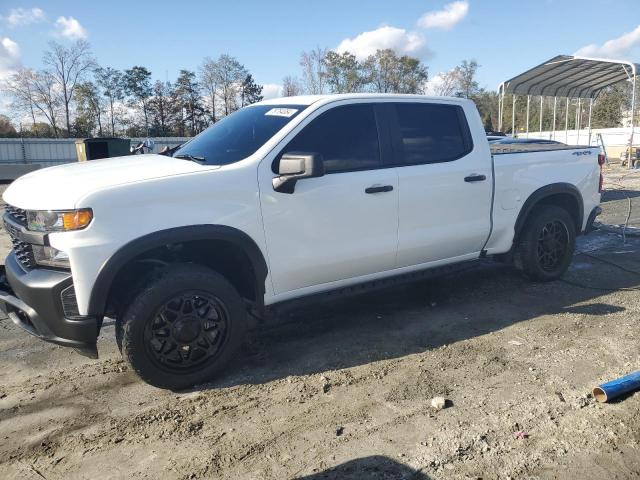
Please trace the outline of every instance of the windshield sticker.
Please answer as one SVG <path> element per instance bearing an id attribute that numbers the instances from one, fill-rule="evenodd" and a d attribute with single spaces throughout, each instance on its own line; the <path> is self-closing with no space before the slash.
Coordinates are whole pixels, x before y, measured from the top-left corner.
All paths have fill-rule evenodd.
<path id="1" fill-rule="evenodd" d="M 299 111 L 297 109 L 289 108 L 272 108 L 272 109 L 266 112 L 265 115 L 268 116 L 277 116 L 289 118 Z"/>

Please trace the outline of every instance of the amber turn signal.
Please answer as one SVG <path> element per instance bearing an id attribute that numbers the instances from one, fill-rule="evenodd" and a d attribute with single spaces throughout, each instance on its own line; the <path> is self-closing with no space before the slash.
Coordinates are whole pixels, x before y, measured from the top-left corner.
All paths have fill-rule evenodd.
<path id="1" fill-rule="evenodd" d="M 76 211 L 66 212 L 62 213 L 63 221 L 63 228 L 66 232 L 66 230 L 76 230 L 84 228 L 91 222 L 92 218 L 92 213 L 91 209 L 81 209 Z"/>

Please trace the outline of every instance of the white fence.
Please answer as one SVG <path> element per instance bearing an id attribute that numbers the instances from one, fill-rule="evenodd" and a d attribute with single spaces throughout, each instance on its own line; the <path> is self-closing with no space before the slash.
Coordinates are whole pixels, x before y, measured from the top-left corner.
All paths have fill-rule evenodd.
<path id="1" fill-rule="evenodd" d="M 607 129 L 592 129 L 590 140 L 588 129 L 574 130 L 563 130 L 536 132 L 529 132 L 529 135 L 521 131 L 518 135 L 519 138 L 538 138 L 554 140 L 573 145 L 599 145 L 598 140 L 598 135 L 600 133 L 609 157 L 616 157 L 629 146 L 631 132 L 631 128 L 609 128 Z M 634 147 L 640 145 L 640 128 L 636 128 L 634 138 Z"/>
<path id="2" fill-rule="evenodd" d="M 76 139 L 56 139 L 12 138 L 10 139 L 0 139 L 0 164 L 5 163 L 15 163 L 38 164 L 44 167 L 73 162 L 77 161 L 76 150 L 75 143 Z M 153 139 L 155 143 L 153 152 L 157 153 L 166 146 L 172 147 L 183 143 L 189 139 L 188 137 L 163 137 Z M 137 145 L 144 138 L 135 138 L 130 140 L 132 145 Z"/>

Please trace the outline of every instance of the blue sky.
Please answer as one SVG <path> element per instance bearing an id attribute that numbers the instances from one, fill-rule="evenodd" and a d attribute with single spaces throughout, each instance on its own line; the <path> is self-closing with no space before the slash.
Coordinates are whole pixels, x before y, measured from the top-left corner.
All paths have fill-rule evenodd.
<path id="1" fill-rule="evenodd" d="M 640 62 L 640 2 L 636 0 L 541 0 L 537 1 L 489 0 L 447 1 L 419 0 L 391 1 L 387 0 L 259 1 L 184 1 L 108 0 L 32 1 L 0 0 L 0 76 L 20 64 L 37 68 L 48 41 L 87 37 L 100 64 L 123 69 L 138 64 L 148 67 L 156 78 L 173 80 L 180 68 L 196 69 L 204 57 L 228 53 L 236 57 L 252 72 L 259 83 L 278 85 L 285 75 L 300 76 L 299 53 L 317 46 L 356 49 L 363 55 L 371 48 L 385 44 L 419 57 L 427 64 L 431 76 L 450 69 L 464 59 L 475 58 L 480 64 L 479 79 L 482 86 L 494 89 L 499 82 L 557 54 L 571 54 L 581 49 L 593 56 L 623 57 Z"/>

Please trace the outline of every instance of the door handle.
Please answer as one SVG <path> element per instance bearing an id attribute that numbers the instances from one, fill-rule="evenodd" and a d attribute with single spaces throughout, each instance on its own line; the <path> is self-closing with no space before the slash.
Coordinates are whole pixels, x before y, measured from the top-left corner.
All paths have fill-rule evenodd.
<path id="1" fill-rule="evenodd" d="M 386 185 L 382 186 L 372 186 L 365 189 L 365 193 L 370 194 L 386 192 L 389 192 L 393 190 L 393 186 L 389 185 Z"/>
<path id="2" fill-rule="evenodd" d="M 485 175 L 476 174 L 472 174 L 464 178 L 464 181 L 467 182 L 474 182 L 487 180 Z"/>

